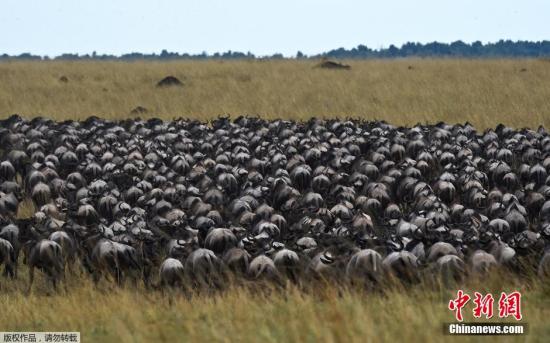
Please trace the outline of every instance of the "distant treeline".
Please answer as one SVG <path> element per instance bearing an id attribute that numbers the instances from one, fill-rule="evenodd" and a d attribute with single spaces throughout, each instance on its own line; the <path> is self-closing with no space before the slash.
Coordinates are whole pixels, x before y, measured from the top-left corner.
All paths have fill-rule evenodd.
<path id="1" fill-rule="evenodd" d="M 120 60 L 124 61 L 143 60 L 179 60 L 192 59 L 196 60 L 207 59 L 282 59 L 286 58 L 307 59 L 329 58 L 354 59 L 386 58 L 423 57 L 455 57 L 478 58 L 523 58 L 550 57 L 550 41 L 541 41 L 540 42 L 501 40 L 497 42 L 484 44 L 479 41 L 468 43 L 457 41 L 450 43 L 441 43 L 435 42 L 423 44 L 410 42 L 398 47 L 391 45 L 387 48 L 373 49 L 363 45 L 350 49 L 341 48 L 315 55 L 306 55 L 299 51 L 293 57 L 286 57 L 279 53 L 268 56 L 256 56 L 250 52 L 245 53 L 232 51 L 221 53 L 208 54 L 204 52 L 200 54 L 194 54 L 171 52 L 164 50 L 159 54 L 146 54 L 134 52 L 118 56 L 96 53 L 80 55 L 76 54 L 63 54 L 55 57 L 41 56 L 24 53 L 14 56 L 6 54 L 0 55 L 0 60 Z"/>

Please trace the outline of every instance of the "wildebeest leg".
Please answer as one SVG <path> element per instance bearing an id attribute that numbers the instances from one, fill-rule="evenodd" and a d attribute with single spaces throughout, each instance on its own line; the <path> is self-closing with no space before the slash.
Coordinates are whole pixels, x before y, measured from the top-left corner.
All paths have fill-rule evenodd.
<path id="1" fill-rule="evenodd" d="M 175 287 L 170 285 L 168 285 L 168 302 L 169 306 L 173 306 L 174 302 L 175 294 Z"/>
<path id="2" fill-rule="evenodd" d="M 95 270 L 92 275 L 93 279 L 93 281 L 96 287 L 98 286 L 99 281 L 101 277 L 101 272 L 99 270 Z"/>
<path id="3" fill-rule="evenodd" d="M 72 272 L 71 263 L 72 265 L 71 261 L 74 260 L 69 256 L 65 256 L 64 261 L 64 265 L 63 263 L 64 270 L 69 270 L 70 274 Z"/>
<path id="4" fill-rule="evenodd" d="M 65 293 L 68 293 L 67 281 L 65 272 L 65 264 L 63 264 L 63 267 L 61 271 L 61 281 L 63 284 L 63 286 Z"/>
<path id="5" fill-rule="evenodd" d="M 209 285 L 212 290 L 219 290 L 223 289 L 223 280 L 220 274 L 216 274 L 215 276 L 214 274 L 210 280 Z"/>
<path id="6" fill-rule="evenodd" d="M 174 283 L 175 288 L 179 289 L 183 288 L 184 284 L 183 276 L 180 274 L 178 274 Z"/>
<path id="7" fill-rule="evenodd" d="M 16 275 L 17 265 L 15 264 L 7 266 L 6 267 L 7 271 L 8 269 L 8 275 L 11 277 L 9 278 L 15 279 L 16 277 Z"/>
<path id="8" fill-rule="evenodd" d="M 8 276 L 13 279 L 14 279 L 14 269 L 15 265 L 11 261 L 7 260 L 9 261 L 5 261 L 5 265 L 3 275 L 5 276 L 3 277 L 8 277 Z"/>
<path id="9" fill-rule="evenodd" d="M 50 277 L 53 287 L 54 292 L 57 292 L 57 278 L 56 276 L 52 274 Z"/>
<path id="10" fill-rule="evenodd" d="M 77 257 L 75 254 L 72 254 L 67 264 L 68 264 L 68 270 L 70 275 L 72 275 L 75 270 L 76 272 L 76 268 L 78 268 L 77 263 L 76 265 Z"/>
<path id="11" fill-rule="evenodd" d="M 30 294 L 31 292 L 31 290 L 34 278 L 34 268 L 33 266 L 29 266 L 29 283 L 26 294 Z"/>
<path id="12" fill-rule="evenodd" d="M 14 251 L 14 262 L 13 260 L 14 265 L 13 270 L 13 277 L 14 279 L 17 278 L 18 266 L 18 262 L 20 250 L 19 249 L 16 251 Z"/>
<path id="13" fill-rule="evenodd" d="M 121 270 L 117 267 L 115 270 L 116 280 L 117 283 L 120 287 L 122 284 L 123 278 Z"/>
<path id="14" fill-rule="evenodd" d="M 143 274 L 141 273 L 135 273 L 132 271 L 128 271 L 124 272 L 127 273 L 124 275 L 127 275 L 131 282 L 133 287 L 136 288 L 137 288 L 139 281 L 139 276 Z"/>
<path id="15" fill-rule="evenodd" d="M 160 288 L 162 296 L 166 295 L 165 294 L 165 289 L 166 285 L 164 280 L 162 278 L 159 283 L 159 286 L 158 287 Z"/>
<path id="16" fill-rule="evenodd" d="M 78 268 L 80 271 L 80 275 L 82 275 L 87 272 L 91 274 L 95 274 L 95 268 L 93 268 L 88 256 L 86 255 L 80 257 L 80 268 Z"/>
<path id="17" fill-rule="evenodd" d="M 151 270 L 152 268 L 148 266 L 145 266 L 143 272 L 143 280 L 145 288 L 148 289 L 150 288 L 150 280 Z"/>

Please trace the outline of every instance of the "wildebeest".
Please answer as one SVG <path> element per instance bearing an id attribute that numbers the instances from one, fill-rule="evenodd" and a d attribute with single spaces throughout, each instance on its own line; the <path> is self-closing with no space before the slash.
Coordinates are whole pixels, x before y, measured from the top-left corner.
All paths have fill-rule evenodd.
<path id="1" fill-rule="evenodd" d="M 346 276 L 352 281 L 363 283 L 379 283 L 383 277 L 382 256 L 377 252 L 371 249 L 365 249 L 358 251 L 352 255 L 346 267 Z"/>
<path id="2" fill-rule="evenodd" d="M 232 248 L 225 253 L 223 257 L 223 261 L 226 267 L 231 271 L 237 275 L 240 276 L 246 275 L 248 271 L 251 258 L 250 254 L 244 249 L 238 248 Z"/>
<path id="3" fill-rule="evenodd" d="M 470 266 L 473 272 L 480 274 L 485 274 L 489 272 L 491 268 L 497 267 L 497 262 L 494 256 L 486 252 L 481 250 L 476 250 L 470 258 Z"/>
<path id="4" fill-rule="evenodd" d="M 76 244 L 73 238 L 71 238 L 67 232 L 63 231 L 54 231 L 49 235 L 48 239 L 55 242 L 61 246 L 63 254 L 63 258 L 66 266 L 68 266 L 71 271 L 73 264 L 74 266 L 77 250 Z"/>
<path id="5" fill-rule="evenodd" d="M 21 245 L 20 240 L 19 228 L 15 224 L 10 224 L 0 229 L 0 238 L 1 238 L 9 242 L 11 246 L 13 251 L 12 261 L 13 265 L 9 268 L 13 267 L 13 270 L 10 271 L 10 275 L 13 277 L 17 277 L 17 268 Z M 6 273 L 8 270 L 6 268 Z"/>
<path id="6" fill-rule="evenodd" d="M 250 263 L 248 270 L 248 275 L 250 279 L 257 280 L 276 280 L 280 277 L 275 264 L 272 259 L 264 255 L 259 255 L 253 259 Z"/>
<path id="7" fill-rule="evenodd" d="M 29 282 L 27 292 L 30 293 L 34 279 L 34 269 L 38 268 L 45 273 L 48 278 L 52 283 L 54 290 L 57 288 L 57 283 L 60 281 L 65 281 L 65 272 L 63 251 L 59 244 L 49 239 L 43 239 L 36 242 L 30 242 L 26 255 L 26 263 L 29 269 Z"/>
<path id="8" fill-rule="evenodd" d="M 0 237 L 0 265 L 4 264 L 4 275 L 15 276 L 15 269 L 16 259 L 14 249 L 10 242 Z"/>
<path id="9" fill-rule="evenodd" d="M 207 123 L 194 120 L 163 121 L 159 119 L 111 121 L 92 117 L 82 121 L 57 122 L 40 117 L 29 120 L 14 116 L 0 122 L 0 192 L 0 237 L 12 245 L 14 266 L 21 246 L 36 256 L 36 243 L 48 238 L 54 242 L 45 244 L 46 256 L 39 259 L 51 278 L 60 280 L 55 254 L 59 245 L 65 264 L 78 259 L 95 280 L 107 274 L 120 283 L 128 276 L 148 282 L 149 274 L 167 260 L 165 268 L 182 264 L 190 287 L 220 289 L 227 275 L 250 280 L 290 278 L 295 281 L 324 279 L 333 282 L 359 281 L 363 284 L 379 284 L 383 277 L 409 282 L 430 273 L 455 281 L 463 276 L 490 273 L 494 267 L 504 267 L 511 273 L 537 270 L 541 277 L 545 275 L 550 237 L 550 136 L 546 130 L 516 129 L 502 125 L 479 132 L 470 124 L 420 124 L 403 128 L 381 121 L 325 119 L 313 118 L 303 122 L 242 117 L 232 120 L 224 115 Z"/>
<path id="10" fill-rule="evenodd" d="M 137 252 L 134 248 L 126 244 L 120 243 L 107 239 L 100 239 L 96 244 L 92 252 L 91 258 L 93 278 L 96 283 L 100 280 L 101 276 L 106 276 L 105 272 L 113 277 L 118 284 L 122 284 L 125 276 L 134 276 L 131 274 L 142 269 Z"/>
<path id="11" fill-rule="evenodd" d="M 213 251 L 203 248 L 199 248 L 191 253 L 187 258 L 184 266 L 189 279 L 196 287 L 203 289 L 219 289 L 222 285 L 223 272 L 221 260 L 215 255 Z"/>
<path id="12" fill-rule="evenodd" d="M 454 281 L 458 281 L 463 280 L 466 276 L 467 268 L 465 263 L 459 256 L 451 254 L 440 256 L 435 262 L 434 270 L 437 274 L 437 276 L 440 276 L 444 284 L 449 285 Z"/>
<path id="13" fill-rule="evenodd" d="M 160 267 L 159 274 L 160 283 L 160 287 L 173 287 L 182 286 L 184 281 L 185 273 L 184 267 L 182 263 L 178 260 L 173 258 L 168 258 L 163 261 Z"/>
<path id="14" fill-rule="evenodd" d="M 304 265 L 306 264 L 302 261 L 301 262 L 299 255 L 295 251 L 284 248 L 277 250 L 273 257 L 273 261 L 279 273 L 294 282 L 298 282 Z"/>
<path id="15" fill-rule="evenodd" d="M 416 256 L 409 252 L 405 251 L 398 252 L 392 252 L 382 261 L 382 265 L 388 274 L 407 281 L 414 281 L 418 280 L 418 262 Z"/>

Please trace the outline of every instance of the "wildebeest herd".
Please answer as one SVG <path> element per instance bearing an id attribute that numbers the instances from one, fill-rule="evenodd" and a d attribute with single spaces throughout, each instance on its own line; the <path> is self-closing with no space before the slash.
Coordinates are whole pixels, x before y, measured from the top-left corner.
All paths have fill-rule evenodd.
<path id="1" fill-rule="evenodd" d="M 389 278 L 412 283 L 426 273 L 452 281 L 497 270 L 550 277 L 550 135 L 542 128 L 517 130 L 502 125 L 479 133 L 470 124 L 456 125 L 439 124 L 398 127 L 382 122 L 313 119 L 303 122 L 242 117 L 231 120 L 223 117 L 208 123 L 190 120 L 162 121 L 158 119 L 109 121 L 93 117 L 83 121 L 57 122 L 41 118 L 27 120 L 14 116 L 0 122 L 0 259 L 6 277 L 16 278 L 20 258 L 28 267 L 30 292 L 35 268 L 41 270 L 54 285 L 73 274 L 89 274 L 96 283 L 103 278 L 121 284 L 127 279 L 143 282 L 147 287 L 218 288 L 230 277 L 237 280 L 299 283 L 305 280 L 351 281 L 373 286 Z M 34 215 L 22 218 L 20 205 L 32 203 Z"/>

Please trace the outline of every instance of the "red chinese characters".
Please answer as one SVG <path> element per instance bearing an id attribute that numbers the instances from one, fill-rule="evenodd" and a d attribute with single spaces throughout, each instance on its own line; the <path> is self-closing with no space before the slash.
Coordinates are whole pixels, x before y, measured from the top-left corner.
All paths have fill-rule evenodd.
<path id="1" fill-rule="evenodd" d="M 522 320 L 521 307 L 521 295 L 517 290 L 507 295 L 506 293 L 502 292 L 499 301 L 499 317 L 504 318 L 512 316 L 517 320 Z"/>
<path id="2" fill-rule="evenodd" d="M 462 290 L 458 290 L 457 294 L 457 298 L 453 300 L 450 300 L 448 307 L 450 311 L 455 311 L 455 316 L 458 321 L 463 321 L 462 310 L 463 307 L 467 304 L 470 299 L 470 295 L 464 294 Z"/>
<path id="3" fill-rule="evenodd" d="M 473 311 L 474 317 L 480 318 L 482 314 L 488 319 L 492 318 L 493 314 L 493 308 L 494 300 L 493 295 L 489 293 L 482 297 L 481 293 L 475 292 L 475 297 L 474 301 L 475 307 Z"/>
<path id="4" fill-rule="evenodd" d="M 499 310 L 498 314 L 500 318 L 514 317 L 518 321 L 522 319 L 521 308 L 521 295 L 517 290 L 508 294 L 502 291 L 498 302 Z M 488 293 L 484 295 L 478 292 L 474 292 L 474 297 L 473 302 L 475 306 L 473 310 L 473 316 L 480 319 L 483 315 L 487 319 L 493 318 L 494 304 L 494 298 L 492 294 Z M 457 290 L 457 298 L 449 300 L 448 309 L 455 312 L 456 321 L 463 321 L 462 310 L 472 298 L 461 290 Z"/>

